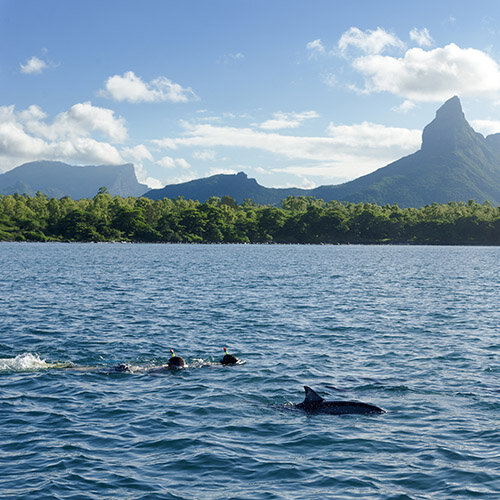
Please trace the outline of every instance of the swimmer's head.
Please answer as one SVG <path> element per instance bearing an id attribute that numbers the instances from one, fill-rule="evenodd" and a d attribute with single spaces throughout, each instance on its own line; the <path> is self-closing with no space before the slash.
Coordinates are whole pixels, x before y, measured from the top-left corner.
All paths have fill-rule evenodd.
<path id="1" fill-rule="evenodd" d="M 113 367 L 113 368 L 115 372 L 129 372 L 130 370 L 129 365 L 125 364 L 120 364 Z"/>
<path id="2" fill-rule="evenodd" d="M 185 360 L 181 357 L 179 356 L 175 356 L 173 349 L 170 349 L 171 356 L 168 362 L 168 367 L 171 368 L 182 368 L 186 366 Z"/>
<path id="3" fill-rule="evenodd" d="M 223 347 L 224 352 L 225 354 L 222 359 L 221 362 L 221 364 L 226 365 L 233 365 L 237 363 L 238 361 L 238 359 L 233 355 L 228 353 L 226 347 Z"/>

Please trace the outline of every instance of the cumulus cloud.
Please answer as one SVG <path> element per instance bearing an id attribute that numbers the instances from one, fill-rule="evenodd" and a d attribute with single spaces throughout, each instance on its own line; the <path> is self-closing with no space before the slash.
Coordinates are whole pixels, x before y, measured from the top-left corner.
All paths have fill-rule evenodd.
<path id="1" fill-rule="evenodd" d="M 51 124 L 47 122 L 47 116 L 39 106 L 33 105 L 21 111 L 16 111 L 14 106 L 0 106 L 0 163 L 3 170 L 15 167 L 22 162 L 42 159 L 68 161 L 76 163 L 97 163 L 117 164 L 123 162 L 123 158 L 113 145 L 92 136 L 96 133 L 105 136 L 113 142 L 119 141 L 126 138 L 126 129 L 123 119 L 114 117 L 113 111 L 95 107 L 88 103 L 81 103 L 56 116 Z"/>
<path id="2" fill-rule="evenodd" d="M 302 122 L 309 119 L 318 118 L 319 114 L 314 111 L 307 111 L 299 113 L 288 113 L 278 112 L 274 113 L 273 118 L 265 121 L 259 125 L 260 128 L 266 130 L 276 130 L 288 128 L 296 128 L 300 126 Z"/>
<path id="3" fill-rule="evenodd" d="M 415 42 L 421 47 L 429 47 L 433 45 L 433 40 L 427 28 L 420 29 L 414 28 L 409 32 L 411 40 Z"/>
<path id="4" fill-rule="evenodd" d="M 124 142 L 127 138 L 127 131 L 124 118 L 114 116 L 114 111 L 104 108 L 94 106 L 89 102 L 75 104 L 67 111 L 60 113 L 54 118 L 53 122 L 49 124 L 44 121 L 46 115 L 38 106 L 34 105 L 23 111 L 17 114 L 18 118 L 29 132 L 37 136 L 50 140 L 57 140 L 63 137 L 78 136 L 89 136 L 93 133 L 100 133 L 113 142 Z"/>
<path id="5" fill-rule="evenodd" d="M 163 102 L 167 101 L 176 103 L 197 100 L 198 98 L 191 88 L 185 88 L 163 76 L 154 79 L 149 82 L 145 82 L 131 70 L 121 75 L 115 75 L 108 78 L 105 84 L 105 89 L 100 91 L 99 95 L 118 101 L 127 101 L 132 103 L 147 102 Z"/>
<path id="6" fill-rule="evenodd" d="M 451 95 L 494 96 L 500 89 L 500 69 L 497 63 L 488 55 L 482 51 L 470 48 L 463 49 L 452 43 L 442 48 L 426 51 L 420 48 L 409 49 L 402 58 L 378 55 L 369 55 L 353 59 L 353 67 L 365 77 L 365 86 L 362 92 L 388 92 L 413 101 L 441 101 L 446 99 Z"/>
<path id="7" fill-rule="evenodd" d="M 191 165 L 185 159 L 181 158 L 175 158 L 175 159 L 169 156 L 165 156 L 156 162 L 156 163 L 161 166 L 165 168 L 174 168 L 178 167 L 182 169 L 187 169 L 191 168 Z"/>
<path id="8" fill-rule="evenodd" d="M 24 74 L 39 74 L 48 67 L 48 64 L 44 61 L 33 55 L 24 65 L 20 63 L 20 72 Z"/>
<path id="9" fill-rule="evenodd" d="M 328 136 L 322 137 L 292 136 L 252 129 L 202 124 L 193 124 L 184 122 L 185 134 L 180 137 L 162 139 L 153 141 L 157 147 L 175 150 L 181 147 L 199 147 L 204 148 L 227 147 L 235 147 L 265 151 L 290 160 L 298 160 L 310 162 L 329 162 L 330 172 L 334 171 L 338 175 L 352 178 L 356 175 L 361 175 L 418 149 L 421 137 L 421 131 L 398 128 L 369 123 L 342 126 L 330 124 L 327 131 Z"/>
<path id="10" fill-rule="evenodd" d="M 366 54 L 380 54 L 388 47 L 393 47 L 401 49 L 405 47 L 404 43 L 396 36 L 379 27 L 375 30 L 369 30 L 363 31 L 356 27 L 351 27 L 350 29 L 343 33 L 338 42 L 338 48 L 340 49 L 341 53 L 345 55 L 350 47 L 353 47 L 360 50 Z"/>

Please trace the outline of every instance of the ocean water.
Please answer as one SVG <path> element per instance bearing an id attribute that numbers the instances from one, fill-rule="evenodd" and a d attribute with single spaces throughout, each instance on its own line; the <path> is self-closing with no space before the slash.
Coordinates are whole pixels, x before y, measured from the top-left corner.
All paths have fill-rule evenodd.
<path id="1" fill-rule="evenodd" d="M 380 498 L 387 499 L 500 498 L 500 248 L 464 247 L 68 244 L 2 243 L 0 251 L 0 498 L 124 499 L 243 499 Z M 382 415 L 308 415 L 292 407 L 304 398 L 304 384 L 331 400 L 356 399 L 381 406 L 388 412 Z M 188 368 L 176 371 L 150 372 L 168 361 L 170 348 L 187 360 Z M 219 365 L 224 345 L 243 362 L 230 368 Z M 132 372 L 114 373 L 109 368 L 123 362 L 133 366 Z"/>

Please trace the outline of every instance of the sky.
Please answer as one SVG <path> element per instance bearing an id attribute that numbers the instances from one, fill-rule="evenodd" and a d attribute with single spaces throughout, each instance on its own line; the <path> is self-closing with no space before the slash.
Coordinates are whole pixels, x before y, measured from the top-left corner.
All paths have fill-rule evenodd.
<path id="1" fill-rule="evenodd" d="M 266 187 L 305 187 L 341 183 L 371 172 L 420 148 L 422 128 L 433 119 L 436 111 L 450 96 L 459 95 L 467 118 L 475 130 L 486 135 L 500 131 L 500 1 L 422 0 L 418 2 L 353 0 L 97 0 L 0 0 L 0 173 L 34 160 L 56 160 L 75 165 L 134 164 L 138 180 L 154 188 L 220 173 L 244 172 Z"/>

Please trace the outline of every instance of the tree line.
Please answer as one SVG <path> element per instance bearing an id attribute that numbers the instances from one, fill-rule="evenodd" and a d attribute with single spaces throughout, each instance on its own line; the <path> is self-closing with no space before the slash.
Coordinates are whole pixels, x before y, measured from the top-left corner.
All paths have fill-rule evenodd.
<path id="1" fill-rule="evenodd" d="M 328 202 L 310 197 L 289 197 L 283 200 L 280 207 L 259 205 L 248 199 L 239 205 L 230 197 L 213 197 L 203 203 L 182 198 L 155 200 L 144 198 L 110 196 L 104 187 L 93 198 L 77 200 L 66 197 L 59 199 L 47 197 L 39 192 L 35 196 L 21 195 L 0 195 L 0 241 L 66 241 L 89 242 L 123 241 L 132 242 L 197 243 L 317 243 L 341 244 L 354 243 L 405 244 L 453 244 L 500 245 L 500 208 L 487 203 L 480 204 L 473 201 L 442 204 L 435 203 L 421 208 L 401 208 L 396 205 L 381 206 L 371 203 L 347 203 L 335 201 Z"/>

